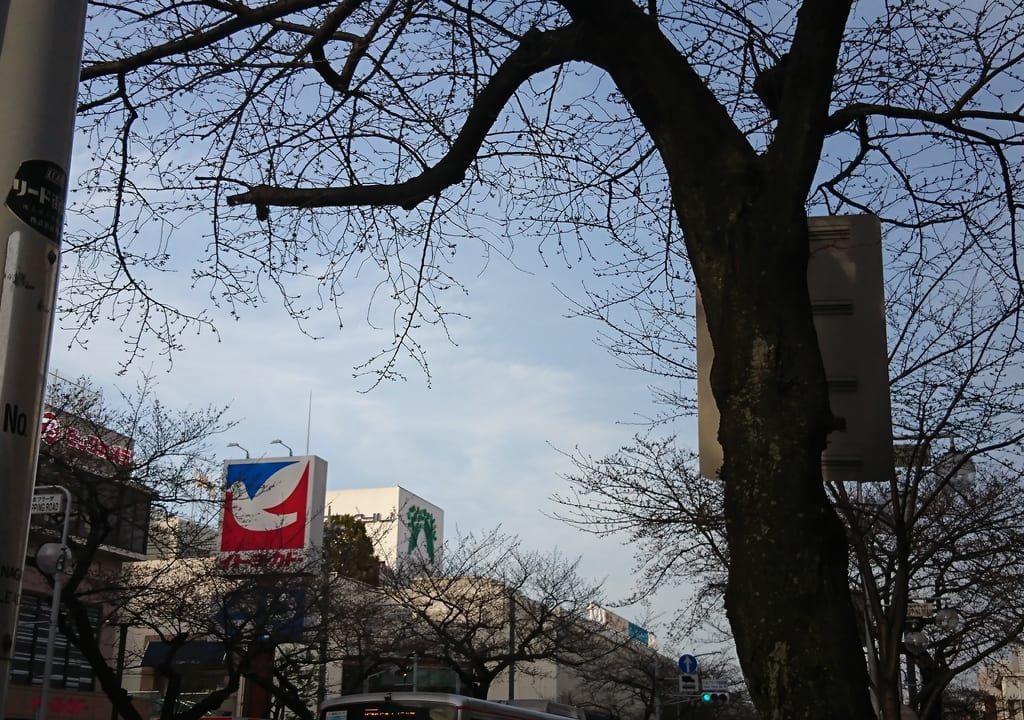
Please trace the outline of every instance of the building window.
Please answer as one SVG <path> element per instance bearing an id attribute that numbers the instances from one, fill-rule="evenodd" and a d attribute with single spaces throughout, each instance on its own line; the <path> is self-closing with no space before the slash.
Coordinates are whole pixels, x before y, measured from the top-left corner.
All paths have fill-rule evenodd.
<path id="1" fill-rule="evenodd" d="M 15 649 L 10 678 L 11 683 L 22 685 L 42 685 L 48 634 L 51 601 L 50 597 L 31 593 L 23 593 L 20 600 Z M 95 681 L 91 668 L 82 653 L 72 645 L 58 627 L 55 637 L 51 679 L 51 687 L 78 690 L 94 690 Z M 92 623 L 98 627 L 100 614 L 99 608 L 90 608 L 88 612 Z"/>
<path id="2" fill-rule="evenodd" d="M 103 522 L 108 528 L 101 542 L 106 545 L 141 555 L 146 555 L 150 517 L 151 492 L 138 484 L 117 478 L 108 478 L 85 472 L 63 472 L 66 468 L 63 461 L 57 463 L 40 461 L 37 484 L 59 485 L 68 489 L 72 496 L 72 514 L 68 531 L 72 537 L 87 538 L 92 522 Z M 33 523 L 56 533 L 60 533 L 62 517 L 33 516 Z"/>

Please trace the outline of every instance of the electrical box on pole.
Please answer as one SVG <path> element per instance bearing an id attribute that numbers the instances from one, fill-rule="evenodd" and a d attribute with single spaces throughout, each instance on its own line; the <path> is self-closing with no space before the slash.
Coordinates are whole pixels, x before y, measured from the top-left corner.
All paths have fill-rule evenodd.
<path id="1" fill-rule="evenodd" d="M 0 715 L 5 707 L 30 517 L 40 434 L 40 419 L 56 297 L 62 227 L 72 143 L 87 0 L 0 0 L 0 203 L 0 350 L 0 492 L 8 512 L 0 526 Z"/>

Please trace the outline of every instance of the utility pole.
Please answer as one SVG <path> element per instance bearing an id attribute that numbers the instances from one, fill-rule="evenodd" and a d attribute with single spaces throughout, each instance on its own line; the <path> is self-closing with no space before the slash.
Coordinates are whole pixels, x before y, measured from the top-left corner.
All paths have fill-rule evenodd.
<path id="1" fill-rule="evenodd" d="M 5 206 L 0 209 L 0 361 L 0 494 L 8 511 L 0 527 L 0 714 L 4 714 L 14 641 L 40 435 L 40 419 L 54 315 L 64 206 L 66 199 L 87 0 L 0 0 L 0 198 Z"/>

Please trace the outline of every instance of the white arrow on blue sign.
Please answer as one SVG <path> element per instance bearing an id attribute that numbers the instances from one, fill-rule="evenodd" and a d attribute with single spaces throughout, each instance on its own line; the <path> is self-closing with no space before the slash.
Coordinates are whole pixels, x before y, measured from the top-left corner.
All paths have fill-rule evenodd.
<path id="1" fill-rule="evenodd" d="M 698 663 L 695 655 L 685 654 L 679 657 L 678 664 L 680 670 L 685 673 L 695 673 L 698 669 Z"/>

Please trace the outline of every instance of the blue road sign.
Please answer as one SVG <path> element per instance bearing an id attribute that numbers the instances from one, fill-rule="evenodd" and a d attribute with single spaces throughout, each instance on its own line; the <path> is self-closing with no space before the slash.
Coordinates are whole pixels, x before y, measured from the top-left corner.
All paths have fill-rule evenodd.
<path id="1" fill-rule="evenodd" d="M 685 654 L 679 657 L 678 664 L 680 670 L 685 673 L 696 673 L 698 669 L 698 663 L 695 655 Z"/>

